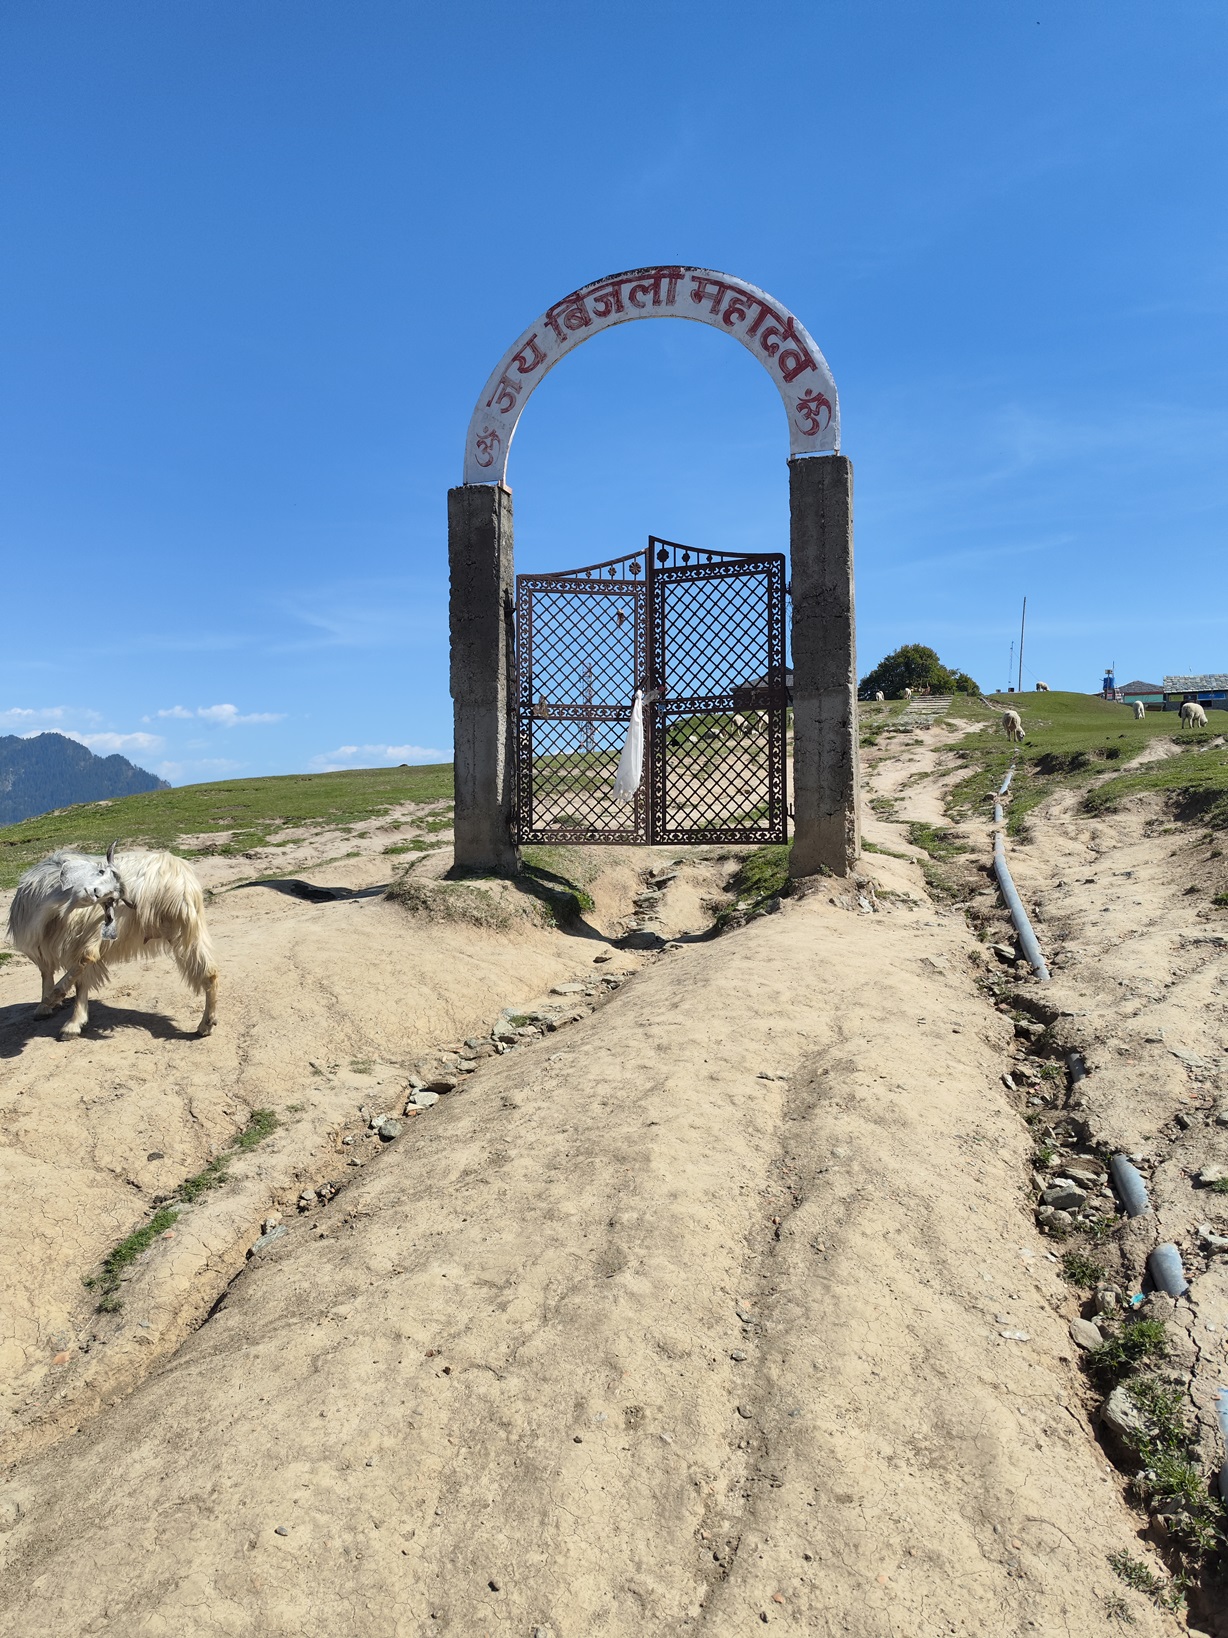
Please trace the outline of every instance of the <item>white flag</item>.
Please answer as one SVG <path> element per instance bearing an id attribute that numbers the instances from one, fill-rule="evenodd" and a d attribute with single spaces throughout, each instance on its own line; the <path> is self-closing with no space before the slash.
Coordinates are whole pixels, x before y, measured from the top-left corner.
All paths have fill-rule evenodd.
<path id="1" fill-rule="evenodd" d="M 637 690 L 635 694 L 626 738 L 617 770 L 614 789 L 614 798 L 617 803 L 624 805 L 633 801 L 641 783 L 644 751 L 643 708 L 641 691 Z"/>

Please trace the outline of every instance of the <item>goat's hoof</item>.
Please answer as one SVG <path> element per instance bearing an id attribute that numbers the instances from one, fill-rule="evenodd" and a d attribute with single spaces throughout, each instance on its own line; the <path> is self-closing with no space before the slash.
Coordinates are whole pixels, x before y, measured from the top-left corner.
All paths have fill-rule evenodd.
<path id="1" fill-rule="evenodd" d="M 81 1026 L 74 1027 L 71 1025 L 67 1025 L 59 1031 L 58 1038 L 62 1042 L 69 1041 L 79 1038 L 82 1032 Z"/>
<path id="2" fill-rule="evenodd" d="M 53 1016 L 56 1009 L 55 1005 L 40 1004 L 34 1011 L 32 1016 L 36 1019 L 44 1019 Z"/>
<path id="3" fill-rule="evenodd" d="M 195 1033 L 196 1038 L 203 1038 L 209 1036 L 213 1031 L 215 1027 L 215 1020 L 202 1020 Z"/>

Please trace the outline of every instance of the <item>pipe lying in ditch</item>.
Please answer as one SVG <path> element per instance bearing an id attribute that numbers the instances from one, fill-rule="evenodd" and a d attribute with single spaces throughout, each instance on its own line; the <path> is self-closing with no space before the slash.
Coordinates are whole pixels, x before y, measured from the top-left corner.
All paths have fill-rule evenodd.
<path id="1" fill-rule="evenodd" d="M 1015 885 L 1006 861 L 1003 838 L 1003 812 L 1000 799 L 1007 792 L 1014 769 L 1012 765 L 994 803 L 994 871 L 1025 955 L 1039 980 L 1044 983 L 1050 981 L 1050 974 L 1034 932 Z"/>

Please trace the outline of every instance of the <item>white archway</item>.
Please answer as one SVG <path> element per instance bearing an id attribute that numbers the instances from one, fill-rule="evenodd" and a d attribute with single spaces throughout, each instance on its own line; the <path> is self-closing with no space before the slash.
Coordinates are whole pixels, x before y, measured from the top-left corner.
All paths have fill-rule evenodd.
<path id="1" fill-rule="evenodd" d="M 734 277 L 708 269 L 671 265 L 639 269 L 598 279 L 550 306 L 518 339 L 499 362 L 479 396 L 466 436 L 463 485 L 505 484 L 508 455 L 518 419 L 532 391 L 555 364 L 586 339 L 617 324 L 648 318 L 673 318 L 705 323 L 737 339 L 765 368 L 779 390 L 788 419 L 791 457 L 839 451 L 839 403 L 835 383 L 823 355 L 799 319 L 762 290 Z"/>

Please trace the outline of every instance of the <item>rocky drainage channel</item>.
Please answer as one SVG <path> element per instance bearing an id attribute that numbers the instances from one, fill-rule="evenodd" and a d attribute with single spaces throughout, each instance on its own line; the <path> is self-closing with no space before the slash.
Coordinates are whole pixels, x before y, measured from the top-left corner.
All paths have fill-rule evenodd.
<path id="1" fill-rule="evenodd" d="M 1097 1139 L 1094 1098 L 1084 1054 L 1091 1051 L 1074 1013 L 1062 1011 L 1034 987 L 1007 994 L 996 1004 L 1015 1019 L 1017 1062 L 1002 1078 L 1035 1135 L 1034 1208 L 1038 1228 L 1057 1245 L 1047 1256 L 1061 1265 L 1070 1285 L 1087 1293 L 1070 1325 L 1071 1338 L 1082 1355 L 1101 1441 L 1117 1466 L 1129 1474 L 1132 1494 L 1149 1512 L 1149 1537 L 1175 1570 L 1171 1585 L 1151 1591 L 1174 1605 L 1204 1577 L 1222 1570 L 1228 1519 L 1214 1493 L 1228 1501 L 1228 1165 L 1198 1163 L 1228 1125 L 1228 1101 L 1215 1089 L 1218 1066 L 1185 1053 L 1197 1107 L 1179 1114 L 1152 1153 L 1116 1154 Z M 1193 1184 L 1197 1204 L 1184 1233 L 1162 1240 L 1157 1209 L 1171 1225 L 1174 1176 Z M 1153 1181 L 1162 1181 L 1164 1200 L 1155 1209 Z"/>

